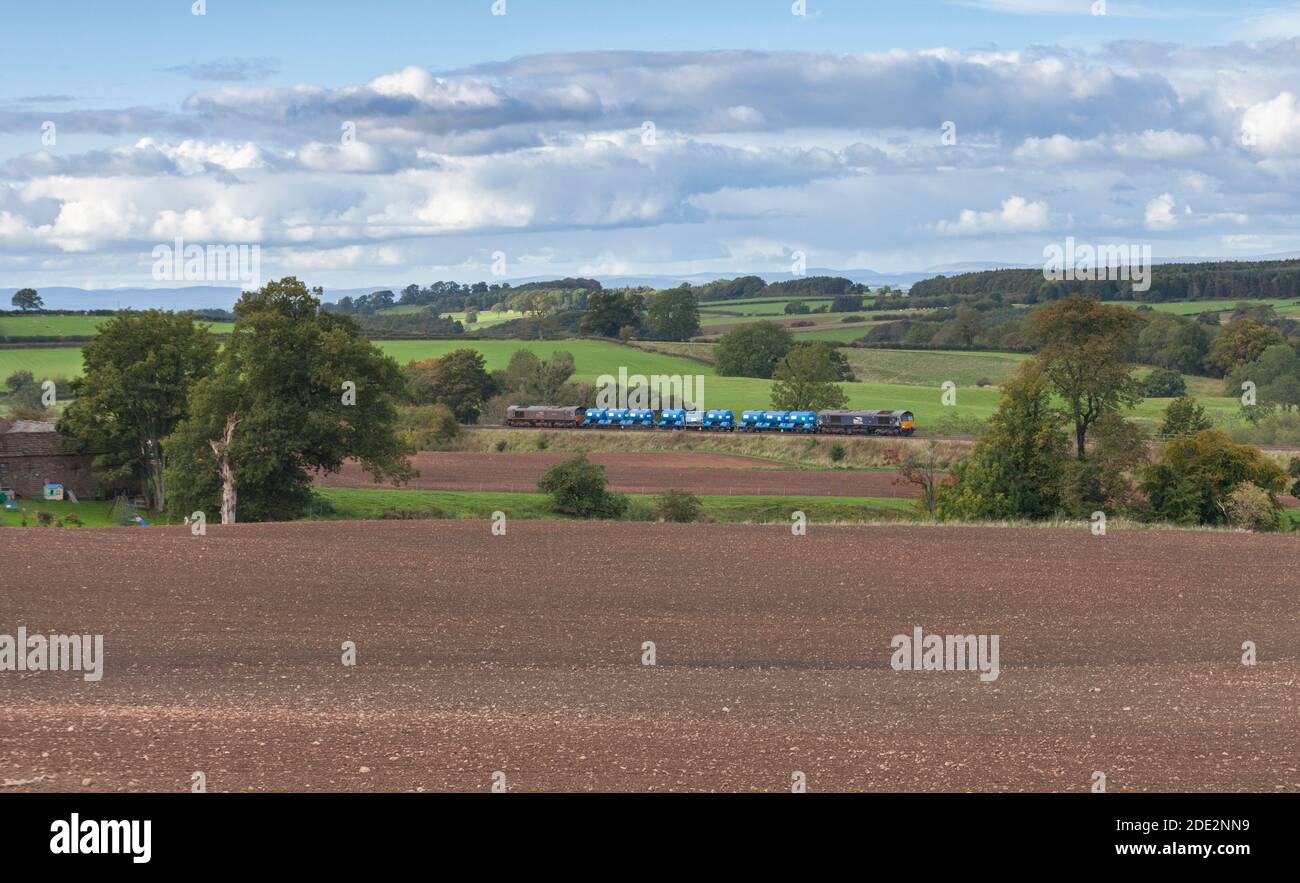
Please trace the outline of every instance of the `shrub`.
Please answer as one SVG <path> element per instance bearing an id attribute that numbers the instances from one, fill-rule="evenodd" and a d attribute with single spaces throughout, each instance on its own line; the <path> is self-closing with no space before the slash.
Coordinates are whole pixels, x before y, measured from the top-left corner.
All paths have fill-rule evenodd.
<path id="1" fill-rule="evenodd" d="M 49 526 L 53 524 L 55 520 L 55 516 L 50 512 L 42 510 L 36 513 L 36 518 L 38 523 L 43 526 Z"/>
<path id="2" fill-rule="evenodd" d="M 1289 445 L 1300 444 L 1300 411 L 1276 411 L 1265 415 L 1252 426 L 1235 428 L 1232 433 L 1234 440 L 1247 443 Z"/>
<path id="3" fill-rule="evenodd" d="M 445 513 L 436 506 L 431 506 L 425 509 L 412 509 L 396 507 L 389 507 L 379 514 L 378 519 L 383 520 L 436 520 L 446 518 Z"/>
<path id="4" fill-rule="evenodd" d="M 497 452 L 504 452 L 507 448 L 508 444 L 506 440 L 502 439 L 497 441 L 494 447 Z"/>
<path id="5" fill-rule="evenodd" d="M 545 435 L 539 435 L 535 442 L 536 449 L 540 451 L 546 450 L 549 446 L 549 438 Z"/>
<path id="6" fill-rule="evenodd" d="M 703 505 L 699 498 L 686 491 L 677 489 L 671 489 L 656 498 L 652 508 L 655 517 L 667 522 L 678 523 L 689 523 L 699 520 L 703 510 Z"/>
<path id="7" fill-rule="evenodd" d="M 77 514 L 74 512 L 64 516 L 63 520 L 65 524 L 73 526 L 82 526 L 83 522 Z"/>
<path id="8" fill-rule="evenodd" d="M 586 518 L 617 518 L 627 510 L 628 497 L 607 492 L 607 480 L 603 467 L 591 463 L 582 455 L 550 467 L 538 483 L 539 489 L 550 495 L 552 512 Z"/>
<path id="9" fill-rule="evenodd" d="M 1186 396 L 1186 382 L 1182 375 L 1175 371 L 1163 368 L 1156 368 L 1144 379 L 1142 387 L 1142 393 L 1144 397 L 1153 398 L 1174 398 Z"/>
<path id="10" fill-rule="evenodd" d="M 461 434 L 461 427 L 455 415 L 449 406 L 440 403 L 432 405 L 424 405 L 401 408 L 399 415 L 399 434 L 403 440 L 418 450 L 441 450 L 450 445 Z"/>
<path id="11" fill-rule="evenodd" d="M 980 388 L 986 388 L 994 385 L 990 379 L 986 377 L 980 377 L 976 382 L 976 386 Z"/>
<path id="12" fill-rule="evenodd" d="M 865 322 L 866 318 L 864 316 L 855 314 L 843 317 L 839 321 L 842 323 L 856 323 Z"/>
<path id="13" fill-rule="evenodd" d="M 1223 431 L 1209 429 L 1192 436 L 1178 436 L 1165 445 L 1159 461 L 1146 470 L 1141 489 L 1149 500 L 1153 515 L 1160 519 L 1186 524 L 1221 524 L 1225 521 L 1226 500 L 1240 484 L 1251 483 L 1271 494 L 1285 489 L 1287 475 L 1281 467 L 1264 457 L 1258 449 L 1233 443 Z"/>
<path id="14" fill-rule="evenodd" d="M 1184 435 L 1193 435 L 1203 430 L 1211 428 L 1212 424 L 1203 407 L 1197 405 L 1193 397 L 1183 396 L 1176 399 L 1167 406 L 1159 432 L 1160 436 L 1169 437 Z"/>
<path id="15" fill-rule="evenodd" d="M 1222 505 L 1227 521 L 1234 526 L 1254 531 L 1272 531 L 1277 529 L 1279 520 L 1279 509 L 1268 492 L 1254 484 L 1247 482 L 1237 485 L 1227 497 Z"/>
<path id="16" fill-rule="evenodd" d="M 832 461 L 837 462 L 842 461 L 846 455 L 846 451 L 843 444 L 835 443 L 830 450 L 830 457 Z"/>

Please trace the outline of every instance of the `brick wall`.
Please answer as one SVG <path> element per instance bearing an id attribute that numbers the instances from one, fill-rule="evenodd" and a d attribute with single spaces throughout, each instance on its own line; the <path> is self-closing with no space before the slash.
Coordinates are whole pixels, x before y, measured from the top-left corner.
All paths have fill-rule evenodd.
<path id="1" fill-rule="evenodd" d="M 93 456 L 86 454 L 69 454 L 64 451 L 62 438 L 57 432 L 30 424 L 19 424 L 0 434 L 0 487 L 13 488 L 20 497 L 30 500 L 42 499 L 44 485 L 48 483 L 64 485 L 65 489 L 70 489 L 82 500 L 93 499 L 103 482 L 95 475 L 93 468 Z"/>

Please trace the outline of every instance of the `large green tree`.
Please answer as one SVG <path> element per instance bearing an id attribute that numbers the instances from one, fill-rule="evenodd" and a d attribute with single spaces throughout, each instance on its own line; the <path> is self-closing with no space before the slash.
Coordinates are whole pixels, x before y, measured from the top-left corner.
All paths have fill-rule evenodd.
<path id="1" fill-rule="evenodd" d="M 1141 398 L 1141 388 L 1125 358 L 1135 329 L 1141 320 L 1127 307 L 1106 304 L 1081 296 L 1069 296 L 1039 308 L 1029 317 L 1028 334 L 1042 347 L 1036 360 L 1058 395 L 1064 400 L 1066 412 L 1073 423 L 1077 459 L 1085 460 L 1088 430 L 1107 412 L 1136 404 Z"/>
<path id="2" fill-rule="evenodd" d="M 685 341 L 698 333 L 700 328 L 698 305 L 694 292 L 688 287 L 683 286 L 665 291 L 652 297 L 646 315 L 646 323 L 655 336 L 665 340 Z"/>
<path id="3" fill-rule="evenodd" d="M 410 383 L 412 397 L 417 404 L 443 404 L 450 408 L 460 421 L 468 424 L 476 422 L 485 402 L 496 390 L 496 385 L 486 368 L 485 360 L 481 353 L 471 348 L 463 348 L 449 352 L 441 357 L 408 364 L 404 370 Z"/>
<path id="4" fill-rule="evenodd" d="M 626 325 L 635 328 L 640 326 L 645 305 L 645 299 L 641 294 L 615 290 L 594 291 L 587 297 L 586 308 L 580 323 L 580 330 L 584 333 L 616 338 Z"/>
<path id="5" fill-rule="evenodd" d="M 1239 366 L 1252 362 L 1270 347 L 1283 342 L 1282 334 L 1276 329 L 1247 317 L 1236 318 L 1222 329 L 1213 341 L 1206 362 L 1207 366 L 1221 375 L 1227 375 Z"/>
<path id="6" fill-rule="evenodd" d="M 361 336 L 352 318 L 320 311 L 319 302 L 297 278 L 289 277 L 244 294 L 234 308 L 235 324 L 212 375 L 198 382 L 193 391 L 188 415 L 165 444 L 173 512 L 220 511 L 222 524 L 242 520 L 277 520 L 298 517 L 311 502 L 312 471 L 337 472 L 347 458 L 356 458 L 377 481 L 409 478 L 413 473 L 406 458 L 409 451 L 397 437 L 397 402 L 406 390 L 399 366 Z"/>
<path id="7" fill-rule="evenodd" d="M 43 300 L 36 290 L 29 288 L 25 288 L 16 292 L 13 296 L 11 300 L 12 305 L 25 312 L 31 310 L 40 310 L 44 308 Z"/>
<path id="8" fill-rule="evenodd" d="M 771 406 L 779 410 L 820 410 L 846 407 L 848 401 L 847 396 L 836 381 L 841 380 L 841 366 L 833 357 L 838 355 L 827 343 L 819 341 L 808 345 L 797 345 L 786 354 L 774 372 L 771 393 Z"/>
<path id="9" fill-rule="evenodd" d="M 71 385 L 75 399 L 65 410 L 58 428 L 80 449 L 95 452 L 95 470 L 110 482 L 130 478 L 146 489 L 153 509 L 163 511 L 167 501 L 165 471 L 167 462 L 163 442 L 187 416 L 188 396 L 194 386 L 212 373 L 218 350 L 216 339 L 188 315 L 151 310 L 137 313 L 120 313 L 99 326 L 98 336 L 83 348 L 84 374 Z"/>
<path id="10" fill-rule="evenodd" d="M 717 373 L 722 376 L 743 376 L 770 379 L 779 363 L 795 345 L 789 332 L 772 322 L 763 321 L 742 326 L 722 336 L 715 349 L 715 362 Z"/>
<path id="11" fill-rule="evenodd" d="M 954 467 L 954 481 L 939 488 L 936 512 L 941 519 L 975 520 L 994 518 L 1041 518 L 1053 515 L 1059 507 L 1063 465 L 1068 457 L 1068 440 L 1062 428 L 1062 415 L 1052 406 L 1052 384 L 1040 366 L 1029 360 L 1001 385 L 1002 395 L 998 409 L 989 420 L 989 427 L 968 456 Z"/>

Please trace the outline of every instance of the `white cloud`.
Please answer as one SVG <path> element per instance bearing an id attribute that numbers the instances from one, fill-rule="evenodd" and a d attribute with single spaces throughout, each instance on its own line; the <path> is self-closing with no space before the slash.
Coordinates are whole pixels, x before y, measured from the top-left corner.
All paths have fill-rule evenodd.
<path id="1" fill-rule="evenodd" d="M 1177 222 L 1173 212 L 1177 202 L 1171 194 L 1165 193 L 1150 200 L 1145 207 L 1144 224 L 1148 229 L 1157 230 L 1173 227 Z"/>
<path id="2" fill-rule="evenodd" d="M 1247 109 L 1243 115 L 1241 129 L 1242 143 L 1264 155 L 1273 156 L 1300 155 L 1300 102 L 1294 93 L 1282 92 L 1272 100 L 1256 104 Z"/>
<path id="3" fill-rule="evenodd" d="M 1003 201 L 999 210 L 983 212 L 964 208 L 956 222 L 940 221 L 934 226 L 939 232 L 952 235 L 967 235 L 993 233 L 1025 232 L 1044 229 L 1048 225 L 1049 209 L 1047 202 L 1025 200 L 1022 196 L 1011 196 Z"/>

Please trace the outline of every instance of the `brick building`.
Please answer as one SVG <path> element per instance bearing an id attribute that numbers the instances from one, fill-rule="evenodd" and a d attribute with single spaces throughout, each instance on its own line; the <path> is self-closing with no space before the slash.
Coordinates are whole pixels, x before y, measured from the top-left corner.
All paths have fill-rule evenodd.
<path id="1" fill-rule="evenodd" d="M 95 474 L 92 466 L 93 456 L 66 452 L 63 440 L 52 423 L 28 421 L 11 422 L 0 417 L 0 488 L 12 488 L 22 499 L 41 500 L 45 483 L 61 484 L 82 500 L 94 499 L 102 487 L 107 491 L 107 487 Z"/>

